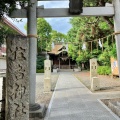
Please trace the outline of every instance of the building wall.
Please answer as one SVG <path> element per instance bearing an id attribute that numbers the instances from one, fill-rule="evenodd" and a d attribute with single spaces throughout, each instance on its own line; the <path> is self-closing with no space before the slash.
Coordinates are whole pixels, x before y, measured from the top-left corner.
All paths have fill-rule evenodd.
<path id="1" fill-rule="evenodd" d="M 0 47 L 0 57 L 5 56 L 6 56 L 6 44 L 2 44 Z"/>
<path id="2" fill-rule="evenodd" d="M 62 69 L 73 69 L 75 66 L 76 62 L 71 59 L 70 60 L 70 66 L 69 63 L 69 59 L 65 60 L 63 60 L 58 56 L 54 55 L 50 55 L 50 60 L 54 61 L 53 62 L 53 68 L 59 68 L 59 66 L 61 70 Z M 60 66 L 59 65 L 59 58 L 60 60 Z"/>
<path id="3" fill-rule="evenodd" d="M 0 57 L 0 70 L 5 70 L 6 68 L 6 58 L 4 57 Z"/>

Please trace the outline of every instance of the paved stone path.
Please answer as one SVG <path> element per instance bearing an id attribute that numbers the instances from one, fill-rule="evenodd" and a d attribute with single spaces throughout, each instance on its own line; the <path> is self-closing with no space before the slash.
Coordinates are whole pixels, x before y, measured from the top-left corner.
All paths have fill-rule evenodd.
<path id="1" fill-rule="evenodd" d="M 92 93 L 78 80 L 71 74 L 73 73 L 60 73 L 60 75 L 57 84 L 56 89 L 54 93 L 53 97 L 49 105 L 49 108 L 46 115 L 45 120 L 120 120 L 120 118 L 118 118 L 113 114 L 108 111 L 99 101 L 98 99 L 99 99 L 109 98 L 107 99 L 113 98 L 120 97 L 120 92 L 114 92 L 96 93 Z"/>

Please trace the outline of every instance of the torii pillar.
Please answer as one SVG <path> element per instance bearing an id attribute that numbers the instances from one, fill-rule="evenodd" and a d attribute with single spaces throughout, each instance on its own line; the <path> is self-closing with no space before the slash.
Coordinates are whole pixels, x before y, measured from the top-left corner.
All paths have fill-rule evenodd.
<path id="1" fill-rule="evenodd" d="M 44 105 L 40 105 L 36 103 L 35 104 L 35 100 L 36 96 L 35 98 L 36 90 L 35 92 L 36 88 L 36 64 L 37 48 L 37 18 L 36 14 L 37 4 L 37 0 L 30 0 L 29 3 L 28 14 L 27 19 L 28 17 L 28 27 L 27 31 L 29 39 L 29 81 L 30 79 L 29 84 L 29 103 L 30 117 L 39 116 L 39 117 L 43 117 L 45 109 Z"/>
<path id="2" fill-rule="evenodd" d="M 114 21 L 114 25 L 115 31 L 114 29 L 115 33 L 116 44 L 117 52 L 117 56 L 118 64 L 119 68 L 118 66 L 119 70 L 119 79 L 120 77 L 120 0 L 113 0 L 114 9 L 115 9 Z"/>

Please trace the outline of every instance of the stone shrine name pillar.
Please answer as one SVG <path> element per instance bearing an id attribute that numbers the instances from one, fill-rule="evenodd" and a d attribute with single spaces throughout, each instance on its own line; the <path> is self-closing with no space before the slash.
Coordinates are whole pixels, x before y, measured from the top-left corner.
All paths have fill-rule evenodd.
<path id="1" fill-rule="evenodd" d="M 29 120 L 29 80 L 28 69 L 29 71 L 28 64 L 28 55 L 29 47 L 28 40 L 26 37 L 16 36 L 9 36 L 11 37 L 7 38 L 7 67 L 6 84 L 6 120 Z"/>

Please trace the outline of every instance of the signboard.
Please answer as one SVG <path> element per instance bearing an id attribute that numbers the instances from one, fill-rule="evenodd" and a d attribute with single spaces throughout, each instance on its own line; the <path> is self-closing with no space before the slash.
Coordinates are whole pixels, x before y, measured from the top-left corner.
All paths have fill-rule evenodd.
<path id="1" fill-rule="evenodd" d="M 118 66 L 118 62 L 115 58 L 111 58 L 111 69 L 112 75 L 117 75 L 118 76 L 119 75 Z"/>

